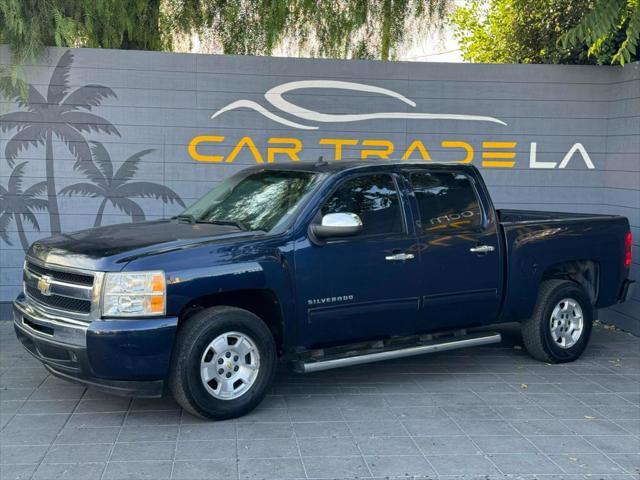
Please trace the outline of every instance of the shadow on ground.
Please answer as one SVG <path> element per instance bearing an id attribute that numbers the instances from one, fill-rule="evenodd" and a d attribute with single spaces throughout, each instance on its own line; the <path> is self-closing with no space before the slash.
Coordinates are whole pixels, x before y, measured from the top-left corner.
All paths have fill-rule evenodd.
<path id="1" fill-rule="evenodd" d="M 147 400 L 114 397 L 61 381 L 51 376 L 19 346 L 10 322 L 0 322 L 0 479 L 224 479 L 432 478 L 453 479 L 638 479 L 640 470 L 640 338 L 596 326 L 590 347 L 580 361 L 563 365 L 549 365 L 532 360 L 521 347 L 517 329 L 500 327 L 505 339 L 501 345 L 442 353 L 307 375 L 296 375 L 282 368 L 271 393 L 255 412 L 235 421 L 207 422 L 184 413 L 170 398 Z"/>

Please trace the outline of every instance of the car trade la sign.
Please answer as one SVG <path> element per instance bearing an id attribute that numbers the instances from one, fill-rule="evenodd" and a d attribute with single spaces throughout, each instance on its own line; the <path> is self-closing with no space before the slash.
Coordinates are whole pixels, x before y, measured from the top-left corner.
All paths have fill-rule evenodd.
<path id="1" fill-rule="evenodd" d="M 344 114 L 329 114 L 307 109 L 285 99 L 284 94 L 303 89 L 337 89 L 378 94 L 396 99 L 413 108 L 417 107 L 415 102 L 399 93 L 388 89 L 360 83 L 328 80 L 306 80 L 283 83 L 268 90 L 264 96 L 268 104 L 283 113 L 295 117 L 296 121 L 287 118 L 252 100 L 242 99 L 233 102 L 216 111 L 210 118 L 214 119 L 227 112 L 239 109 L 250 109 L 271 120 L 296 130 L 318 130 L 321 124 L 358 122 L 368 120 L 391 120 L 398 119 L 419 121 L 426 120 L 432 121 L 443 120 L 466 122 L 483 122 L 508 126 L 503 120 L 491 116 L 403 111 Z M 201 145 L 223 143 L 226 137 L 219 135 L 198 135 L 190 141 L 188 149 L 190 156 L 197 161 L 219 163 L 232 163 L 243 150 L 247 150 L 257 163 L 272 163 L 278 160 L 298 161 L 305 146 L 302 139 L 297 136 L 268 138 L 266 152 L 261 152 L 256 143 L 250 136 L 243 136 L 227 153 L 205 154 L 198 150 Z M 382 160 L 391 158 L 432 160 L 428 145 L 419 138 L 410 139 L 406 148 L 399 151 L 390 139 L 331 138 L 319 138 L 318 146 L 332 147 L 334 160 L 342 160 L 344 147 L 359 147 L 359 159 L 377 158 Z M 461 153 L 457 163 L 472 163 L 479 152 L 483 168 L 512 168 L 516 165 L 516 141 L 481 141 L 481 149 L 478 153 L 469 142 L 459 139 L 441 140 L 439 147 L 443 149 L 455 149 Z M 581 143 L 573 144 L 559 162 L 537 161 L 537 142 L 530 142 L 528 168 L 539 169 L 565 168 L 575 158 L 580 158 L 589 169 L 595 168 L 589 154 Z"/>

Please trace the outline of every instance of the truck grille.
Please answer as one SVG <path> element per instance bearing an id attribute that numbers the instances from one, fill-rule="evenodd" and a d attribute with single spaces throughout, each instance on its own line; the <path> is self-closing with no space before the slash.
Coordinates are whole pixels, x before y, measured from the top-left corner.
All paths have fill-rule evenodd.
<path id="1" fill-rule="evenodd" d="M 93 286 L 94 276 L 51 269 L 42 267 L 31 262 L 27 262 L 27 269 L 34 273 L 41 275 L 47 275 L 56 280 L 88 286 Z"/>
<path id="2" fill-rule="evenodd" d="M 46 308 L 56 309 L 58 315 L 61 311 L 79 315 L 87 315 L 91 312 L 94 276 L 81 272 L 75 272 L 38 265 L 31 261 L 27 261 L 23 276 L 25 293 L 27 297 L 37 304 Z"/>
<path id="3" fill-rule="evenodd" d="M 46 296 L 42 294 L 34 287 L 30 285 L 26 285 L 25 289 L 28 296 L 40 303 L 60 310 L 66 310 L 78 313 L 90 313 L 91 307 L 91 302 L 87 300 L 83 300 L 74 298 L 57 295 Z"/>

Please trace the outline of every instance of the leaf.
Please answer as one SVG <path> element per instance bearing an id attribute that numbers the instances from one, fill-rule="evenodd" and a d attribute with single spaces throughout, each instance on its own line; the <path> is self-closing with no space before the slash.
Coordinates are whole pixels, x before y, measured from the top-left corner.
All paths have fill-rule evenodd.
<path id="1" fill-rule="evenodd" d="M 171 189 L 163 185 L 150 182 L 132 182 L 123 184 L 116 189 L 117 194 L 126 197 L 151 198 L 161 199 L 165 203 L 171 203 L 175 202 L 184 207 L 185 206 L 181 198 Z"/>
<path id="2" fill-rule="evenodd" d="M 13 244 L 10 240 L 7 232 L 9 224 L 11 220 L 11 215 L 7 213 L 2 213 L 0 216 L 0 237 L 7 245 L 13 246 Z M 0 210 L 2 210 L 2 205 L 0 202 Z"/>
<path id="3" fill-rule="evenodd" d="M 41 122 L 41 116 L 33 113 L 34 112 L 12 112 L 0 116 L 0 131 L 7 131 L 15 128 L 22 129 L 26 127 L 29 124 Z"/>
<path id="4" fill-rule="evenodd" d="M 60 58 L 53 72 L 49 83 L 47 95 L 47 103 L 56 105 L 61 103 L 68 90 L 68 85 L 70 72 L 73 61 L 73 55 L 70 50 L 66 50 L 64 54 Z"/>
<path id="5" fill-rule="evenodd" d="M 115 188 L 122 184 L 128 181 L 135 176 L 138 169 L 138 164 L 143 156 L 154 151 L 154 149 L 147 149 L 136 153 L 128 158 L 118 169 L 115 174 L 113 184 Z"/>
<path id="6" fill-rule="evenodd" d="M 110 197 L 109 199 L 113 205 L 125 213 L 131 216 L 132 221 L 136 222 L 145 220 L 145 215 L 142 209 L 138 204 L 131 200 L 126 198 L 118 197 Z"/>
<path id="7" fill-rule="evenodd" d="M 28 201 L 28 205 L 30 209 L 34 209 L 40 211 L 47 211 L 49 206 L 49 202 L 47 200 L 43 199 L 36 198 L 32 198 Z"/>
<path id="8" fill-rule="evenodd" d="M 110 185 L 112 182 L 114 174 L 113 173 L 113 165 L 110 156 L 108 152 L 102 143 L 95 141 L 91 141 L 91 146 L 92 156 L 97 163 L 102 173 L 103 177 L 105 181 L 105 185 Z"/>
<path id="9" fill-rule="evenodd" d="M 92 113 L 76 111 L 66 111 L 61 114 L 61 119 L 77 130 L 83 132 L 101 132 L 109 134 L 121 135 L 115 126 L 105 119 Z"/>
<path id="10" fill-rule="evenodd" d="M 7 143 L 5 147 L 5 157 L 10 166 L 13 166 L 15 159 L 22 150 L 26 150 L 30 146 L 36 146 L 44 143 L 46 131 L 42 124 L 37 124 L 33 125 L 30 125 L 16 133 Z"/>
<path id="11" fill-rule="evenodd" d="M 35 184 L 30 187 L 24 192 L 24 196 L 32 197 L 37 196 L 43 194 L 46 190 L 47 181 L 42 181 Z"/>
<path id="12" fill-rule="evenodd" d="M 21 108 L 25 108 L 32 112 L 42 108 L 47 104 L 46 100 L 33 85 L 29 84 L 26 92 L 26 96 L 22 94 L 18 85 L 17 84 L 13 94 L 13 99 Z"/>
<path id="13" fill-rule="evenodd" d="M 103 99 L 111 97 L 117 98 L 115 92 L 110 88 L 102 85 L 88 84 L 77 89 L 70 93 L 63 102 L 64 107 L 76 108 L 78 107 L 90 110 L 95 106 L 99 106 Z"/>
<path id="14" fill-rule="evenodd" d="M 105 196 L 105 191 L 101 189 L 97 186 L 93 184 L 80 182 L 82 183 L 73 184 L 65 187 L 58 192 L 59 195 L 67 196 L 74 195 L 81 195 L 85 196 L 96 197 Z"/>
<path id="15" fill-rule="evenodd" d="M 17 165 L 12 171 L 9 178 L 8 183 L 8 192 L 13 195 L 22 195 L 22 185 L 24 172 L 27 162 L 24 162 Z"/>
<path id="16" fill-rule="evenodd" d="M 40 231 L 40 227 L 36 217 L 35 216 L 32 212 L 27 210 L 28 211 L 24 211 L 21 215 L 25 221 L 29 222 L 34 228 L 35 230 Z"/>
<path id="17" fill-rule="evenodd" d="M 73 168 L 78 168 L 80 161 L 91 161 L 91 152 L 88 144 L 85 138 L 75 129 L 65 124 L 57 124 L 54 129 L 55 135 L 64 142 L 77 160 Z"/>

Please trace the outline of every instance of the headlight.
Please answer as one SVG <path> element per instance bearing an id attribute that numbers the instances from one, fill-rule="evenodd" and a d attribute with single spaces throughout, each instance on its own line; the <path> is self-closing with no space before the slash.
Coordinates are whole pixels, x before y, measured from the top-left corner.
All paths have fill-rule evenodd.
<path id="1" fill-rule="evenodd" d="M 149 271 L 145 272 L 131 272 L 105 273 L 102 312 L 104 317 L 132 317 L 156 315 L 164 315 L 166 304 L 166 288 L 164 271 Z"/>

